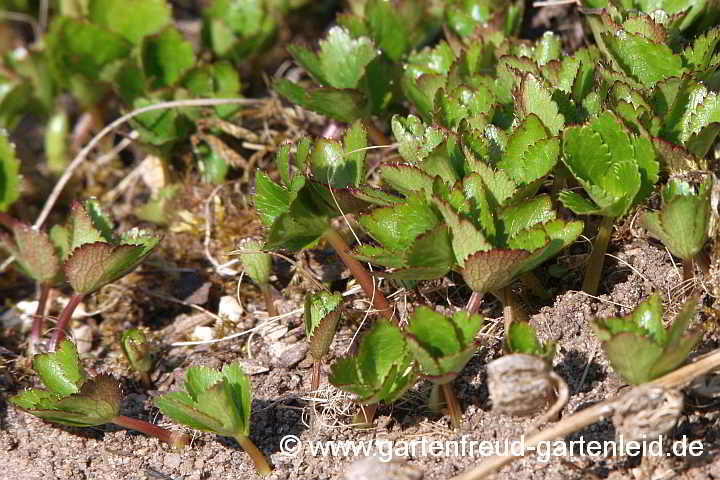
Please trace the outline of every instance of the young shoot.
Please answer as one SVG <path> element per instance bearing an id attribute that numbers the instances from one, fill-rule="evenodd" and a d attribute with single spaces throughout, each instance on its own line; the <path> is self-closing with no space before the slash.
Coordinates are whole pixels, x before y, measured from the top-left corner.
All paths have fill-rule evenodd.
<path id="1" fill-rule="evenodd" d="M 46 390 L 36 389 L 27 390 L 10 398 L 10 403 L 22 410 L 48 421 L 75 427 L 91 427 L 111 423 L 153 436 L 178 448 L 186 446 L 191 442 L 189 436 L 161 428 L 144 421 L 124 416 L 119 414 L 122 400 L 122 394 L 119 382 L 109 375 L 99 375 L 89 379 L 81 365 L 77 350 L 73 343 L 66 339 L 61 341 L 56 352 L 35 355 L 32 362 L 33 368 L 45 386 Z"/>
<path id="2" fill-rule="evenodd" d="M 306 298 L 304 319 L 306 336 L 309 343 L 309 351 L 313 361 L 313 372 L 311 382 L 311 391 L 319 389 L 322 361 L 328 353 L 340 319 L 343 299 L 341 294 L 322 291 L 314 294 L 309 294 Z"/>
<path id="3" fill-rule="evenodd" d="M 271 255 L 262 251 L 263 245 L 262 241 L 248 238 L 240 242 L 240 259 L 245 271 L 248 275 L 259 287 L 263 295 L 266 305 L 266 309 L 269 317 L 274 317 L 278 315 L 273 299 L 272 287 L 270 284 L 270 277 L 272 265 L 272 260 Z"/>
<path id="4" fill-rule="evenodd" d="M 153 366 L 153 359 L 150 350 L 150 345 L 144 332 L 138 329 L 128 329 L 122 333 L 121 340 L 121 346 L 127 360 L 130 365 L 140 376 L 144 385 L 148 388 L 152 382 L 150 376 Z"/>
<path id="5" fill-rule="evenodd" d="M 710 226 L 711 212 L 710 198 L 713 180 L 711 175 L 707 174 L 699 185 L 695 187 L 688 182 L 677 179 L 671 179 L 662 191 L 662 205 L 660 211 L 654 212 L 645 212 L 642 218 L 642 223 L 652 236 L 660 240 L 670 251 L 674 255 L 682 259 L 683 265 L 683 281 L 687 281 L 694 277 L 694 264 L 707 265 L 700 259 L 702 250 L 707 240 Z"/>
<path id="6" fill-rule="evenodd" d="M 234 438 L 238 443 L 250 456 L 254 463 L 258 474 L 264 476 L 271 472 L 271 468 L 264 455 L 249 438 L 250 428 L 252 394 L 250 380 L 238 362 L 223 366 L 221 371 L 205 367 L 195 366 L 188 369 L 185 382 L 185 391 L 172 392 L 154 398 L 153 403 L 162 413 L 178 423 L 200 430 Z"/>
<path id="7" fill-rule="evenodd" d="M 466 312 L 457 312 L 450 318 L 423 306 L 417 309 L 410 318 L 406 334 L 409 349 L 417 362 L 420 375 L 434 383 L 430 399 L 430 407 L 437 412 L 442 405 L 446 405 L 454 427 L 459 428 L 462 418 L 462 409 L 452 388 L 452 383 L 471 358 L 479 346 L 474 339 L 485 321 L 481 315 L 471 315 Z"/>
<path id="8" fill-rule="evenodd" d="M 701 330 L 687 330 L 695 314 L 698 299 L 692 298 L 683 305 L 670 327 L 666 329 L 663 323 L 663 311 L 662 300 L 658 294 L 654 294 L 645 301 L 641 303 L 627 316 L 593 320 L 592 326 L 595 333 L 602 342 L 604 350 L 613 369 L 627 382 L 633 385 L 645 383 L 671 372 L 682 364 L 702 335 Z"/>
<path id="9" fill-rule="evenodd" d="M 612 112 L 605 112 L 585 125 L 566 128 L 563 134 L 563 162 L 588 195 L 589 200 L 574 191 L 562 191 L 559 196 L 562 203 L 576 214 L 587 215 L 600 215 L 601 219 L 586 269 L 582 288 L 587 294 L 595 295 L 598 290 L 605 256 L 615 220 L 627 213 L 631 206 L 646 199 L 658 179 L 659 167 L 652 144 L 647 138 L 629 133 L 620 120 Z"/>
<path id="10" fill-rule="evenodd" d="M 356 423 L 371 424 L 376 406 L 379 402 L 392 403 L 416 383 L 417 377 L 412 357 L 406 340 L 400 329 L 388 321 L 380 319 L 361 339 L 354 355 L 340 358 L 332 365 L 329 380 L 336 387 L 352 394 L 356 403 L 364 404 L 363 415 L 358 415 Z"/>

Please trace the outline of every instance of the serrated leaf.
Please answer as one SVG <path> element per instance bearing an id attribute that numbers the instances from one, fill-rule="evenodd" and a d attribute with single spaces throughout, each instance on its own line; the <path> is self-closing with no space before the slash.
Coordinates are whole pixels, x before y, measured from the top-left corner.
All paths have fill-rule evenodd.
<path id="1" fill-rule="evenodd" d="M 19 196 L 19 172 L 20 164 L 16 158 L 14 147 L 9 141 L 7 132 L 0 129 L 0 211 L 6 211 L 11 204 L 16 201 Z"/>
<path id="2" fill-rule="evenodd" d="M 194 64 L 194 57 L 191 44 L 183 38 L 181 34 L 173 28 L 168 28 L 157 35 L 145 38 L 142 45 L 142 57 L 143 69 L 155 88 L 169 87 L 178 82 L 185 72 L 189 70 Z"/>
<path id="3" fill-rule="evenodd" d="M 450 232 L 447 226 L 442 224 L 437 226 L 428 232 L 420 235 L 413 244 L 407 255 L 407 264 L 411 267 L 419 267 L 444 269 L 446 273 L 455 264 L 455 258 L 451 240 Z"/>
<path id="4" fill-rule="evenodd" d="M 437 74 L 443 76 L 447 76 L 455 60 L 455 56 L 451 47 L 444 41 L 442 41 L 432 48 L 428 47 L 409 56 L 406 67 L 406 72 L 414 78 L 424 74 Z"/>
<path id="5" fill-rule="evenodd" d="M 378 169 L 378 174 L 382 181 L 389 187 L 406 196 L 413 192 L 417 192 L 424 191 L 431 195 L 433 188 L 434 179 L 420 169 L 412 165 L 404 164 L 383 164 Z"/>
<path id="6" fill-rule="evenodd" d="M 682 51 L 682 56 L 685 66 L 697 70 L 703 70 L 709 66 L 719 42 L 720 42 L 720 29 L 715 28 L 696 37 L 691 45 L 689 45 Z"/>
<path id="7" fill-rule="evenodd" d="M 162 395 L 153 398 L 153 405 L 161 411 L 165 415 L 174 421 L 200 431 L 217 432 L 222 429 L 222 424 L 217 420 L 211 416 L 197 409 L 195 401 L 185 392 L 173 392 Z"/>
<path id="8" fill-rule="evenodd" d="M 89 79 L 98 79 L 103 69 L 112 62 L 127 57 L 132 47 L 131 43 L 124 38 L 95 24 L 58 15 L 52 22 L 48 36 L 46 37 L 48 57 L 51 61 L 53 68 L 59 73 L 61 82 L 69 82 L 72 76 L 68 74 L 76 73 L 82 75 Z"/>
<path id="9" fill-rule="evenodd" d="M 242 434 L 246 436 L 250 435 L 252 396 L 252 386 L 249 378 L 238 361 L 224 366 L 222 370 L 223 377 L 225 378 L 226 384 L 231 393 L 232 399 L 237 412 L 241 414 L 241 418 L 237 421 L 241 426 Z"/>
<path id="10" fill-rule="evenodd" d="M 552 208 L 552 201 L 548 195 L 540 195 L 536 197 L 507 207 L 502 210 L 498 216 L 498 232 L 496 245 L 505 245 L 507 240 L 515 236 L 519 231 L 531 228 L 537 224 L 544 223 L 555 219 L 555 212 Z"/>
<path id="11" fill-rule="evenodd" d="M 93 227 L 99 231 L 103 239 L 108 242 L 114 241 L 115 237 L 113 233 L 114 223 L 110 217 L 102 208 L 98 201 L 93 198 L 91 198 L 84 201 L 83 204 L 84 209 L 91 221 Z"/>
<path id="12" fill-rule="evenodd" d="M 286 79 L 278 79 L 273 84 L 273 89 L 292 102 L 305 108 L 330 117 L 336 120 L 349 123 L 361 118 L 369 116 L 367 99 L 358 91 L 349 89 L 321 88 L 304 88 Z"/>
<path id="13" fill-rule="evenodd" d="M 521 125 L 515 129 L 508 141 L 507 147 L 500 161 L 497 166 L 503 170 L 518 184 L 528 184 L 548 174 L 554 167 L 558 160 L 560 152 L 560 141 L 556 138 L 549 138 L 544 126 L 536 115 L 531 114 L 526 117 Z"/>
<path id="14" fill-rule="evenodd" d="M 322 236 L 329 227 L 329 219 L 323 216 L 319 216 L 311 212 L 293 213 L 291 209 L 291 213 L 285 213 L 276 218 L 272 225 L 265 247 L 270 250 L 275 250 L 284 248 L 295 251 L 310 247 L 319 241 Z"/>
<path id="15" fill-rule="evenodd" d="M 348 88 L 356 88 L 368 65 L 377 55 L 377 51 L 372 41 L 368 38 L 362 37 L 354 40 L 346 29 L 337 26 L 330 29 L 326 38 L 319 41 L 320 49 L 318 56 L 324 77 L 330 86 L 341 89 Z"/>
<path id="16" fill-rule="evenodd" d="M 553 101 L 551 93 L 543 84 L 539 78 L 532 74 L 527 74 L 522 77 L 520 84 L 513 94 L 515 101 L 517 112 L 520 118 L 523 119 L 533 113 L 538 117 L 553 136 L 558 135 L 565 125 L 565 118 L 559 113 L 557 104 Z"/>
<path id="17" fill-rule="evenodd" d="M 353 256 L 360 261 L 366 262 L 391 268 L 401 268 L 407 266 L 407 261 L 405 257 L 405 252 L 390 250 L 384 248 L 371 245 L 360 245 L 353 251 Z"/>
<path id="18" fill-rule="evenodd" d="M 534 355 L 538 355 L 541 350 L 535 331 L 528 322 L 512 322 L 506 335 L 506 340 L 507 350 L 511 353 L 522 353 Z"/>
<path id="19" fill-rule="evenodd" d="M 95 291 L 107 284 L 115 281 L 134 270 L 152 251 L 159 241 L 156 237 L 148 246 L 136 245 L 118 245 L 114 246 L 103 242 L 87 243 L 73 250 L 70 256 L 65 262 L 64 267 L 66 277 L 76 293 L 87 294 Z"/>
<path id="20" fill-rule="evenodd" d="M 323 291 L 315 294 L 306 295 L 304 317 L 306 337 L 308 338 L 310 346 L 309 350 L 314 360 L 319 361 L 328 353 L 331 342 L 334 337 L 338 322 L 340 318 L 340 309 L 342 302 L 342 295 Z"/>
<path id="21" fill-rule="evenodd" d="M 171 9 L 165 0 L 91 0 L 88 4 L 88 10 L 89 18 L 93 23 L 120 34 L 137 45 L 143 37 L 156 33 L 171 22 Z"/>
<path id="22" fill-rule="evenodd" d="M 62 396 L 73 394 L 78 392 L 87 378 L 85 373 L 81 365 L 78 353 L 74 344 L 65 338 L 60 343 L 55 352 L 40 354 L 33 357 L 33 369 L 38 375 L 45 385 L 50 391 Z"/>
<path id="23" fill-rule="evenodd" d="M 614 33 L 602 33 L 602 38 L 609 52 L 624 71 L 647 87 L 652 87 L 658 82 L 667 78 L 681 75 L 684 71 L 681 56 L 673 54 L 672 50 L 667 45 L 656 43 L 639 35 L 626 32 L 621 30 Z"/>
<path id="24" fill-rule="evenodd" d="M 462 272 L 463 279 L 474 292 L 484 293 L 492 289 L 499 289 L 507 285 L 512 281 L 515 272 L 526 258 L 530 257 L 530 252 L 523 250 L 492 249 L 492 250 L 476 252 L 465 260 Z"/>
<path id="25" fill-rule="evenodd" d="M 7 240 L 12 248 L 11 253 L 16 256 L 16 260 L 24 271 L 39 283 L 51 285 L 57 283 L 61 278 L 60 259 L 50 238 L 47 233 L 34 229 L 29 225 L 18 223 L 13 228 L 14 242 Z"/>
<path id="26" fill-rule="evenodd" d="M 410 25 L 407 24 L 398 12 L 395 6 L 388 2 L 382 1 L 370 1 L 365 7 L 365 15 L 369 27 L 372 33 L 373 39 L 377 42 L 377 46 L 385 52 L 391 60 L 398 62 L 411 47 L 411 38 L 409 30 Z"/>
<path id="27" fill-rule="evenodd" d="M 93 222 L 84 205 L 78 202 L 74 202 L 71 208 L 71 212 L 69 222 L 69 231 L 71 236 L 70 251 L 74 251 L 77 248 L 88 243 L 103 242 L 107 242 L 107 240 Z"/>
<path id="28" fill-rule="evenodd" d="M 445 140 L 446 136 L 439 128 L 425 126 L 420 119 L 412 115 L 405 118 L 395 115 L 392 119 L 391 123 L 393 134 L 398 142 L 398 149 L 402 158 L 411 163 L 418 163 L 423 160 Z"/>
<path id="29" fill-rule="evenodd" d="M 289 211 L 290 197 L 290 192 L 285 188 L 272 181 L 268 175 L 257 169 L 256 174 L 256 185 L 255 204 L 256 210 L 262 222 L 267 226 L 271 226 L 276 219 L 281 215 Z"/>
<path id="30" fill-rule="evenodd" d="M 401 251 L 410 247 L 417 237 L 433 228 L 439 223 L 439 219 L 430 206 L 418 195 L 408 197 L 408 202 L 389 207 L 377 208 L 368 214 L 361 216 L 358 220 L 365 230 L 377 241 L 386 248 Z"/>
<path id="31" fill-rule="evenodd" d="M 249 251 L 249 253 L 239 253 L 240 259 L 244 270 L 256 284 L 263 285 L 269 282 L 272 264 L 272 259 L 270 254 L 263 252 L 263 243 L 259 240 L 248 239 L 248 240 L 241 242 L 240 249 Z"/>
<path id="32" fill-rule="evenodd" d="M 508 246 L 513 249 L 521 248 L 526 250 L 530 250 L 530 245 L 524 243 L 521 237 L 524 235 L 536 237 L 530 242 L 536 250 L 515 268 L 514 275 L 518 275 L 522 273 L 534 270 L 535 268 L 556 255 L 562 250 L 570 245 L 579 237 L 583 230 L 584 226 L 583 221 L 574 221 L 568 222 L 561 220 L 553 220 L 521 233 L 510 239 Z"/>
<path id="33" fill-rule="evenodd" d="M 457 263 L 462 267 L 469 255 L 479 251 L 484 251 L 490 249 L 491 245 L 483 234 L 468 220 L 462 217 L 447 203 L 434 199 L 434 205 L 438 208 L 449 227 L 452 235 L 452 243 Z"/>

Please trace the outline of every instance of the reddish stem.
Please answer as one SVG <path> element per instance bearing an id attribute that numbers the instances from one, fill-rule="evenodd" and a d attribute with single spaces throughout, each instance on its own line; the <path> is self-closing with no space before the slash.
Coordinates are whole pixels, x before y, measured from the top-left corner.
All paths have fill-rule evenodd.
<path id="1" fill-rule="evenodd" d="M 39 295 L 38 300 L 38 305 L 35 314 L 33 318 L 33 322 L 29 344 L 30 351 L 34 353 L 36 344 L 39 342 L 43 329 L 46 312 L 47 303 L 51 287 L 47 284 L 38 284 Z"/>
<path id="2" fill-rule="evenodd" d="M 233 437 L 248 454 L 254 462 L 257 474 L 261 476 L 267 476 L 272 470 L 265 456 L 247 436 L 240 435 Z"/>
<path id="3" fill-rule="evenodd" d="M 338 232 L 331 228 L 326 231 L 324 236 L 351 272 L 362 288 L 367 296 L 371 299 L 373 307 L 397 325 L 397 320 L 393 318 L 390 307 L 384 295 L 376 286 L 373 279 L 361 263 L 349 254 L 350 248 Z"/>
<path id="4" fill-rule="evenodd" d="M 0 212 L 0 225 L 2 225 L 11 230 L 13 230 L 15 226 L 18 222 L 16 219 L 9 215 L 2 212 Z"/>
<path id="5" fill-rule="evenodd" d="M 473 291 L 466 305 L 465 309 L 470 315 L 478 313 L 483 299 L 484 294 L 482 293 Z"/>
<path id="6" fill-rule="evenodd" d="M 274 317 L 278 315 L 278 313 L 273 300 L 272 288 L 269 284 L 265 283 L 260 285 L 260 288 L 264 298 L 266 305 L 266 309 L 269 317 Z"/>
<path id="7" fill-rule="evenodd" d="M 72 314 L 76 308 L 82 301 L 84 298 L 85 294 L 73 294 L 68 303 L 63 310 L 58 320 L 55 331 L 51 339 L 48 349 L 49 352 L 54 352 L 58 343 L 64 338 L 64 331 L 68 326 L 72 317 Z"/>
<path id="8" fill-rule="evenodd" d="M 174 432 L 157 426 L 145 421 L 121 415 L 119 415 L 112 419 L 112 423 L 122 427 L 138 431 L 150 436 L 158 438 L 158 439 L 171 445 L 176 448 L 181 448 L 190 444 L 191 437 L 185 434 L 178 432 Z"/>

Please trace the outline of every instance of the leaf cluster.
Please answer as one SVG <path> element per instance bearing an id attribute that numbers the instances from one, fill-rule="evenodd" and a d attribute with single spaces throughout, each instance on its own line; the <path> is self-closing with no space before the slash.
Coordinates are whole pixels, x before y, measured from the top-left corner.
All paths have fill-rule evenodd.
<path id="1" fill-rule="evenodd" d="M 684 304 L 669 328 L 664 327 L 662 301 L 659 295 L 655 294 L 641 303 L 627 316 L 598 319 L 592 322 L 593 329 L 598 337 L 603 343 L 603 347 L 614 370 L 626 381 L 635 385 L 650 381 L 671 371 L 683 363 L 694 346 L 700 340 L 702 332 L 698 330 L 687 330 L 695 314 L 697 299 L 691 299 Z"/>

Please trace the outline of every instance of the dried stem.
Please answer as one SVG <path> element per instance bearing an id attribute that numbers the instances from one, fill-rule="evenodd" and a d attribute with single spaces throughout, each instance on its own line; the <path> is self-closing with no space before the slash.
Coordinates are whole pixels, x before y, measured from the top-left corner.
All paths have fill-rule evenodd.
<path id="1" fill-rule="evenodd" d="M 503 305 L 504 326 L 506 336 L 510 326 L 514 322 L 528 322 L 529 318 L 524 309 L 512 292 L 511 285 L 507 285 L 498 292 L 493 292 L 494 295 L 502 301 Z"/>
<path id="2" fill-rule="evenodd" d="M 254 462 L 257 473 L 263 477 L 271 473 L 271 468 L 265 456 L 247 436 L 240 435 L 233 437 L 248 454 Z"/>
<path id="3" fill-rule="evenodd" d="M 397 320 L 393 318 L 390 307 L 384 295 L 376 286 L 373 279 L 361 263 L 349 254 L 350 248 L 340 234 L 332 228 L 325 232 L 324 237 L 336 251 L 345 265 L 346 265 L 362 288 L 367 296 L 371 299 L 373 307 L 377 310 L 384 316 L 397 324 Z"/>
<path id="4" fill-rule="evenodd" d="M 34 353 L 36 344 L 38 343 L 43 330 L 46 313 L 46 309 L 51 287 L 47 284 L 38 284 L 38 305 L 34 316 L 29 344 L 29 348 L 30 352 Z"/>
<path id="5" fill-rule="evenodd" d="M 603 216 L 599 226 L 597 235 L 593 243 L 593 248 L 585 272 L 582 290 L 589 295 L 596 295 L 598 290 L 606 252 L 612 231 L 612 227 L 616 217 Z"/>
<path id="6" fill-rule="evenodd" d="M 64 338 L 65 330 L 68 326 L 73 313 L 77 306 L 81 303 L 85 296 L 85 294 L 73 294 L 68 303 L 63 310 L 59 318 L 47 351 L 54 352 L 58 342 Z"/>
<path id="7" fill-rule="evenodd" d="M 321 361 L 315 360 L 313 363 L 313 367 L 311 381 L 311 391 L 317 391 L 320 385 L 321 369 L 322 365 Z"/>
<path id="8" fill-rule="evenodd" d="M 381 146 L 389 145 L 391 143 L 388 139 L 374 124 L 371 119 L 366 119 L 363 123 L 367 130 L 370 138 L 374 145 Z"/>
<path id="9" fill-rule="evenodd" d="M 374 404 L 360 405 L 360 410 L 354 415 L 352 420 L 353 426 L 360 427 L 365 427 L 372 426 L 376 412 L 378 407 L 377 403 Z"/>
<path id="10" fill-rule="evenodd" d="M 455 428 L 459 428 L 461 426 L 462 418 L 462 410 L 452 387 L 452 383 L 448 382 L 440 386 L 452 423 Z"/>
<path id="11" fill-rule="evenodd" d="M 580 411 L 545 429 L 525 439 L 523 455 L 541 442 L 546 442 L 564 437 L 604 418 L 610 417 L 618 406 L 627 402 L 634 389 L 616 399 L 609 400 Z M 720 349 L 712 352 L 694 362 L 651 382 L 644 384 L 641 388 L 652 387 L 662 387 L 670 389 L 680 389 L 688 384 L 698 377 L 720 367 Z M 522 457 L 510 452 L 506 455 L 498 455 L 487 459 L 476 467 L 452 478 L 452 480 L 480 480 L 495 472 L 502 467 Z"/>
<path id="12" fill-rule="evenodd" d="M 113 418 L 111 422 L 119 426 L 141 432 L 149 436 L 155 437 L 162 441 L 167 443 L 176 448 L 182 448 L 190 444 L 191 437 L 179 432 L 174 432 L 157 426 L 145 421 L 120 415 Z"/>
<path id="13" fill-rule="evenodd" d="M 687 282 L 694 278 L 694 262 L 692 257 L 688 259 L 683 259 L 682 263 L 683 267 L 683 282 Z"/>

